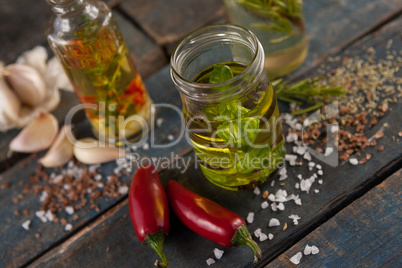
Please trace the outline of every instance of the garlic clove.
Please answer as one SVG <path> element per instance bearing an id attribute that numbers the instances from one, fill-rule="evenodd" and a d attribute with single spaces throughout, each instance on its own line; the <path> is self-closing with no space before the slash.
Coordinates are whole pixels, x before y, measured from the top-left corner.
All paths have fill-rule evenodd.
<path id="1" fill-rule="evenodd" d="M 27 51 L 26 51 L 16 59 L 16 63 L 21 64 L 28 65 L 36 69 L 37 70 L 43 75 L 44 77 L 47 66 L 46 61 L 48 57 L 48 54 L 46 48 L 42 46 L 37 46 L 32 49 Z"/>
<path id="2" fill-rule="evenodd" d="M 95 164 L 109 162 L 125 156 L 126 153 L 125 150 L 117 147 L 112 147 L 113 145 L 106 144 L 104 148 L 99 146 L 99 141 L 91 138 L 86 138 L 80 140 L 74 144 L 74 156 L 81 162 L 87 164 Z"/>
<path id="3" fill-rule="evenodd" d="M 44 99 L 46 95 L 47 91 L 46 84 L 41 74 L 37 70 L 30 66 L 21 64 L 12 64 L 5 67 L 3 71 L 4 76 L 12 88 L 20 99 L 22 103 L 32 106 L 35 106 L 41 103 Z"/>
<path id="4" fill-rule="evenodd" d="M 56 137 L 58 130 L 58 123 L 56 118 L 52 114 L 41 112 L 37 118 L 23 129 L 10 143 L 9 147 L 11 151 L 27 153 L 31 153 L 41 151 L 50 147 Z"/>
<path id="5" fill-rule="evenodd" d="M 73 156 L 73 150 L 74 146 L 67 137 L 67 132 L 71 132 L 71 125 L 63 126 L 60 131 L 55 141 L 49 150 L 44 157 L 38 160 L 43 166 L 48 167 L 56 167 L 61 166 L 67 163 Z"/>
<path id="6" fill-rule="evenodd" d="M 19 117 L 19 113 L 21 108 L 21 103 L 17 96 L 10 88 L 7 83 L 1 75 L 0 76 L 0 119 L 1 117 L 0 124 L 0 126 L 3 121 L 5 124 L 13 122 Z M 3 69 L 3 65 L 1 62 L 0 64 L 0 73 L 1 73 Z"/>

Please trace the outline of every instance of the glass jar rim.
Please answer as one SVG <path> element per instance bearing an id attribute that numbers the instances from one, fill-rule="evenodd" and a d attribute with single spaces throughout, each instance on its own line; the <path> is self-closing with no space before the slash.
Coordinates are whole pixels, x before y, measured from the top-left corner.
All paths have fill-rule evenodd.
<path id="1" fill-rule="evenodd" d="M 190 93 L 182 89 L 188 87 L 201 90 L 213 87 L 221 87 L 229 85 L 240 79 L 242 79 L 250 72 L 253 67 L 253 65 L 256 61 L 258 56 L 263 50 L 255 34 L 243 26 L 231 24 L 214 24 L 203 27 L 192 32 L 182 39 L 179 44 L 175 48 L 171 56 L 170 66 L 171 68 L 171 75 L 174 83 L 180 82 L 180 92 L 184 94 L 188 97 L 194 100 L 198 100 L 200 99 L 205 100 L 205 98 L 217 100 L 225 97 L 228 93 L 232 93 L 237 89 L 234 87 L 228 87 L 228 89 L 217 93 L 199 94 Z M 229 29 L 239 30 L 243 33 L 247 34 L 251 39 L 254 47 L 253 56 L 250 62 L 242 72 L 234 77 L 222 82 L 210 84 L 199 83 L 186 79 L 177 69 L 178 65 L 177 60 L 180 50 L 188 44 L 191 44 L 191 41 L 208 33 L 208 30 L 215 30 L 221 28 L 223 33 Z"/>

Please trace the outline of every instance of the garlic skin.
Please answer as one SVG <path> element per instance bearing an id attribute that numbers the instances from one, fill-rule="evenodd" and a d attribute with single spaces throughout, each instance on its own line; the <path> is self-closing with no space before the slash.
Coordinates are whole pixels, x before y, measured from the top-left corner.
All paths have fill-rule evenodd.
<path id="1" fill-rule="evenodd" d="M 10 142 L 9 147 L 11 151 L 27 153 L 32 153 L 41 151 L 46 149 L 50 147 L 56 137 L 58 130 L 58 121 L 53 115 L 49 113 L 41 112 L 35 120 L 28 125 Z"/>
<path id="2" fill-rule="evenodd" d="M 46 61 L 48 57 L 48 54 L 45 47 L 41 46 L 37 46 L 32 49 L 24 52 L 17 58 L 16 62 L 17 64 L 21 64 L 28 65 L 34 68 L 40 72 L 42 76 L 45 76 L 46 71 L 47 67 Z"/>
<path id="3" fill-rule="evenodd" d="M 21 108 L 21 103 L 17 96 L 10 88 L 7 83 L 1 75 L 0 78 L 0 129 L 3 121 L 6 125 L 18 119 L 20 110 Z M 2 63 L 0 63 L 0 73 L 2 72 L 4 68 Z"/>
<path id="4" fill-rule="evenodd" d="M 46 84 L 40 72 L 33 68 L 27 65 L 19 64 L 12 64 L 5 67 L 3 71 L 3 74 L 13 90 L 18 96 L 22 103 L 32 106 L 35 106 L 41 103 L 44 99 L 46 95 L 47 89 Z"/>
<path id="5" fill-rule="evenodd" d="M 121 149 L 117 147 L 99 147 L 98 141 L 92 138 L 86 138 L 80 140 L 74 144 L 74 156 L 81 162 L 85 164 L 97 164 L 109 162 L 125 156 L 126 153 L 124 149 Z"/>
<path id="6" fill-rule="evenodd" d="M 38 160 L 44 167 L 56 167 L 61 166 L 67 163 L 73 156 L 73 151 L 74 147 L 66 135 L 67 132 L 71 132 L 71 125 L 63 126 L 60 130 L 58 135 L 55 141 L 45 156 Z"/>

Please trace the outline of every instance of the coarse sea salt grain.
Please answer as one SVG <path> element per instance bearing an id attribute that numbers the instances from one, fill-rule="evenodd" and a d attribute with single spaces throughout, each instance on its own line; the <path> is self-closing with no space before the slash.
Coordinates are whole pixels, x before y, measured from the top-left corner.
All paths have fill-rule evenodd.
<path id="1" fill-rule="evenodd" d="M 311 249 L 311 253 L 314 255 L 319 253 L 319 250 L 314 244 Z"/>
<path id="2" fill-rule="evenodd" d="M 279 203 L 277 206 L 278 209 L 282 211 L 286 208 L 285 207 L 283 203 Z"/>
<path id="3" fill-rule="evenodd" d="M 259 237 L 260 242 L 262 242 L 268 239 L 268 236 L 266 234 L 262 233 L 261 233 Z"/>
<path id="4" fill-rule="evenodd" d="M 148 150 L 149 148 L 149 144 L 147 143 L 145 143 L 142 148 L 144 149 L 142 150 Z"/>
<path id="5" fill-rule="evenodd" d="M 36 211 L 35 214 L 43 223 L 47 222 L 47 217 L 46 219 L 45 214 L 46 212 L 42 210 L 40 211 Z"/>
<path id="6" fill-rule="evenodd" d="M 94 178 L 96 181 L 100 181 L 102 179 L 102 175 L 100 174 L 96 174 L 94 177 Z"/>
<path id="7" fill-rule="evenodd" d="M 124 185 L 122 186 L 120 186 L 118 191 L 119 191 L 120 194 L 123 195 L 127 194 L 129 189 L 128 186 Z"/>
<path id="8" fill-rule="evenodd" d="M 261 192 L 259 188 L 260 187 L 255 187 L 254 191 L 252 192 L 256 195 L 259 195 Z"/>
<path id="9" fill-rule="evenodd" d="M 270 219 L 269 223 L 269 227 L 273 227 L 281 225 L 280 224 L 279 220 L 275 218 L 271 218 L 273 219 Z"/>
<path id="10" fill-rule="evenodd" d="M 319 180 L 318 181 L 319 184 L 323 184 L 323 180 L 321 179 Z"/>
<path id="11" fill-rule="evenodd" d="M 294 225 L 298 225 L 298 220 L 301 219 L 298 215 L 293 214 L 288 217 L 288 218 L 292 219 L 294 224 Z"/>
<path id="12" fill-rule="evenodd" d="M 308 152 L 306 152 L 303 157 L 305 159 L 309 161 L 311 161 L 312 157 L 311 159 L 311 154 Z"/>
<path id="13" fill-rule="evenodd" d="M 299 148 L 298 146 L 297 153 L 300 155 L 304 155 L 306 152 L 306 148 L 302 146 L 300 146 Z"/>
<path id="14" fill-rule="evenodd" d="M 295 199 L 295 204 L 298 205 L 302 205 L 301 199 L 299 198 L 297 199 Z"/>
<path id="15" fill-rule="evenodd" d="M 215 263 L 215 260 L 211 258 L 208 258 L 206 261 L 207 265 L 209 266 Z"/>
<path id="16" fill-rule="evenodd" d="M 163 118 L 157 118 L 156 123 L 157 127 L 160 127 L 162 124 L 164 120 Z"/>
<path id="17" fill-rule="evenodd" d="M 358 160 L 355 158 L 350 158 L 349 161 L 350 164 L 354 165 L 358 165 Z"/>
<path id="18" fill-rule="evenodd" d="M 261 207 L 262 209 L 266 209 L 269 205 L 267 201 L 265 201 L 261 203 Z"/>
<path id="19" fill-rule="evenodd" d="M 68 225 L 67 223 L 64 229 L 66 230 L 64 231 L 68 231 L 72 230 L 73 227 L 72 224 L 68 223 Z"/>
<path id="20" fill-rule="evenodd" d="M 308 179 L 304 179 L 306 180 L 301 180 L 300 187 L 301 190 L 306 192 L 308 193 L 310 189 L 310 188 L 312 185 L 311 181 Z"/>
<path id="21" fill-rule="evenodd" d="M 271 210 L 273 211 L 277 211 L 277 207 L 276 203 L 272 203 L 271 206 Z"/>
<path id="22" fill-rule="evenodd" d="M 273 202 L 276 200 L 275 195 L 273 194 L 269 194 L 268 199 Z"/>
<path id="23" fill-rule="evenodd" d="M 66 212 L 70 215 L 74 214 L 74 208 L 71 206 L 67 206 L 65 209 Z"/>
<path id="24" fill-rule="evenodd" d="M 325 156 L 329 156 L 334 150 L 334 148 L 332 147 L 327 147 L 325 151 L 324 157 Z"/>
<path id="25" fill-rule="evenodd" d="M 297 159 L 297 155 L 290 154 L 286 154 L 285 156 L 285 160 L 288 161 L 295 161 Z"/>
<path id="26" fill-rule="evenodd" d="M 307 244 L 304 250 L 304 255 L 310 255 L 312 251 L 312 247 Z"/>
<path id="27" fill-rule="evenodd" d="M 215 248 L 214 251 L 213 250 L 216 259 L 221 259 L 221 258 L 223 255 L 224 251 L 217 248 Z"/>
<path id="28" fill-rule="evenodd" d="M 31 220 L 26 220 L 26 221 L 22 223 L 22 227 L 26 230 L 29 230 L 30 228 Z"/>
<path id="29" fill-rule="evenodd" d="M 317 173 L 318 175 L 322 176 L 323 175 L 323 171 L 322 170 L 318 170 Z"/>
<path id="30" fill-rule="evenodd" d="M 259 228 L 254 231 L 254 235 L 258 238 L 260 236 L 261 232 L 261 228 Z"/>
<path id="31" fill-rule="evenodd" d="M 299 189 L 300 186 L 299 183 L 296 183 L 295 186 L 296 189 Z"/>
<path id="32" fill-rule="evenodd" d="M 272 240 L 274 236 L 273 234 L 269 233 L 268 236 L 269 240 Z"/>
<path id="33" fill-rule="evenodd" d="M 287 169 L 285 168 L 281 168 L 279 172 L 279 175 L 283 175 L 287 174 Z"/>
<path id="34" fill-rule="evenodd" d="M 319 193 L 319 189 L 314 189 L 315 194 L 316 193 Z"/>
<path id="35" fill-rule="evenodd" d="M 254 213 L 253 212 L 249 212 L 247 218 L 247 222 L 251 224 L 254 220 Z"/>
<path id="36" fill-rule="evenodd" d="M 273 181 L 272 179 L 271 186 L 272 187 L 273 187 L 275 183 L 274 179 Z"/>
<path id="37" fill-rule="evenodd" d="M 322 169 L 322 166 L 319 164 L 317 164 L 316 167 L 318 169 Z"/>
<path id="38" fill-rule="evenodd" d="M 279 181 L 282 181 L 288 178 L 288 175 L 286 174 L 282 175 L 281 175 L 279 179 Z"/>
<path id="39" fill-rule="evenodd" d="M 169 141 L 172 141 L 174 138 L 174 136 L 172 135 L 168 135 L 167 137 Z"/>
<path id="40" fill-rule="evenodd" d="M 302 254 L 303 253 L 299 252 L 298 253 L 290 258 L 290 261 L 295 264 L 296 264 L 296 265 L 300 263 L 300 259 L 302 258 Z"/>
<path id="41" fill-rule="evenodd" d="M 52 222 L 54 219 L 54 217 L 51 211 L 49 210 L 47 210 L 45 214 L 45 216 L 48 220 L 48 221 Z"/>

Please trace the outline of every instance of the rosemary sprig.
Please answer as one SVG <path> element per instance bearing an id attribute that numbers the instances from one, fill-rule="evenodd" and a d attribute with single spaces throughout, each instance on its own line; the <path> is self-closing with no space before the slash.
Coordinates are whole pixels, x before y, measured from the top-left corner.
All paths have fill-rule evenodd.
<path id="1" fill-rule="evenodd" d="M 294 30 L 293 25 L 297 26 L 302 30 L 304 30 L 303 25 L 301 23 L 303 17 L 302 12 L 302 2 L 299 0 L 237 0 L 238 3 L 251 12 L 257 15 L 268 18 L 271 22 L 268 24 L 259 24 L 261 23 L 254 24 L 251 26 L 258 28 L 271 31 L 284 33 L 290 36 L 290 35 L 294 34 Z"/>
<path id="2" fill-rule="evenodd" d="M 292 112 L 292 115 L 297 115 L 307 113 L 315 110 L 334 100 L 337 97 L 339 97 L 345 94 L 342 86 L 329 86 L 318 83 L 322 78 L 310 79 L 308 78 L 289 85 L 288 81 L 284 81 L 283 79 L 276 79 L 271 83 L 276 90 L 277 98 L 283 101 L 288 102 L 295 103 L 300 106 L 305 103 L 311 105 L 304 109 L 299 109 Z"/>

